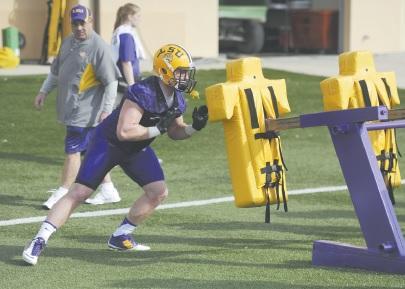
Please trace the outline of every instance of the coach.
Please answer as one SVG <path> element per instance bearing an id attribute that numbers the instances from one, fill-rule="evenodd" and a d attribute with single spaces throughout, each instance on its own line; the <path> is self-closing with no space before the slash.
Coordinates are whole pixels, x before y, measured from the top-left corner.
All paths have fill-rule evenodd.
<path id="1" fill-rule="evenodd" d="M 51 65 L 51 70 L 35 99 L 35 105 L 39 110 L 43 106 L 47 95 L 57 86 L 58 90 L 57 101 L 57 114 L 59 122 L 66 126 L 65 149 L 66 156 L 62 176 L 61 185 L 42 206 L 49 210 L 62 196 L 66 194 L 70 186 L 75 180 L 81 161 L 81 155 L 86 149 L 94 127 L 111 113 L 115 101 L 117 90 L 117 80 L 120 75 L 111 55 L 111 49 L 92 28 L 93 20 L 89 8 L 77 4 L 71 11 L 72 34 L 63 41 L 59 53 Z M 106 202 L 115 202 L 120 200 L 119 194 L 112 183 L 108 174 L 101 186 L 101 193 L 105 195 Z"/>

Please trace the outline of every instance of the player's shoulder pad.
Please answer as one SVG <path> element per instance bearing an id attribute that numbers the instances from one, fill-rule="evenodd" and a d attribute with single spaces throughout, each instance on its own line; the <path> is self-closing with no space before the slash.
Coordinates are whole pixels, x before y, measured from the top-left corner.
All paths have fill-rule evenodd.
<path id="1" fill-rule="evenodd" d="M 126 98 L 136 103 L 143 109 L 148 111 L 152 111 L 155 106 L 156 100 L 156 92 L 155 81 L 152 76 L 141 81 L 137 82 L 133 85 L 129 87 L 127 93 Z"/>

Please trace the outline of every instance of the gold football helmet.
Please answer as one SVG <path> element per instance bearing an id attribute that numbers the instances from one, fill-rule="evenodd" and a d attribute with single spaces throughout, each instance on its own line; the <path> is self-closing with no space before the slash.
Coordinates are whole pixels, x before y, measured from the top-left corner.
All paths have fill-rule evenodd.
<path id="1" fill-rule="evenodd" d="M 153 63 L 153 69 L 164 83 L 180 91 L 190 93 L 193 89 L 196 83 L 194 79 L 195 73 L 195 69 L 190 54 L 181 46 L 173 44 L 167 44 L 157 50 L 154 56 Z"/>

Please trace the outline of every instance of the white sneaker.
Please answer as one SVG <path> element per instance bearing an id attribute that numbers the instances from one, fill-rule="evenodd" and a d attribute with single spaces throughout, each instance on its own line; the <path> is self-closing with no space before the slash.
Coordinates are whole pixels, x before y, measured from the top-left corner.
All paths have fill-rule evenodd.
<path id="1" fill-rule="evenodd" d="M 41 253 L 45 247 L 46 243 L 44 239 L 40 237 L 38 237 L 29 242 L 24 249 L 22 256 L 24 261 L 29 264 L 33 265 L 37 265 L 38 258 Z"/>
<path id="2" fill-rule="evenodd" d="M 100 192 L 97 193 L 94 197 L 95 198 L 90 198 L 85 201 L 85 203 L 94 205 L 98 205 L 110 203 L 115 203 L 120 201 L 121 199 L 119 194 L 116 188 L 115 187 L 107 189 L 103 187 L 101 187 Z"/>
<path id="3" fill-rule="evenodd" d="M 50 210 L 56 202 L 64 196 L 68 191 L 67 189 L 63 188 L 60 187 L 60 188 L 48 191 L 48 193 L 52 193 L 52 194 L 48 199 L 47 201 L 42 204 L 42 206 L 45 210 L 46 209 Z"/>

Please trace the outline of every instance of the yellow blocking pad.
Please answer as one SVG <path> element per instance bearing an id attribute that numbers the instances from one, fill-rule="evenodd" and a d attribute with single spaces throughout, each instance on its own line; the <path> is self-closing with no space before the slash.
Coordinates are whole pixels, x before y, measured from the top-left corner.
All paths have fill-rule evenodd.
<path id="1" fill-rule="evenodd" d="M 12 49 L 8 47 L 2 47 L 4 48 L 0 48 L 0 68 L 14 68 L 18 66 L 20 62 L 20 58 L 16 55 Z"/>
<path id="2" fill-rule="evenodd" d="M 384 105 L 389 109 L 400 104 L 395 76 L 394 72 L 376 72 L 372 53 L 368 51 L 356 51 L 344 53 L 339 56 L 339 75 L 325 80 L 320 83 L 323 96 L 324 110 L 326 111 Z M 370 139 L 375 153 L 388 188 L 399 187 L 401 178 L 397 160 L 398 155 L 394 129 L 369 132 Z"/>
<path id="3" fill-rule="evenodd" d="M 66 6 L 66 0 L 52 0 L 52 6 L 51 10 L 50 21 L 47 33 L 48 33 L 48 57 L 57 55 L 62 42 L 62 34 L 61 36 L 62 31 L 59 30 L 61 26 L 59 25 L 63 20 L 64 13 Z"/>
<path id="4" fill-rule="evenodd" d="M 273 80 L 265 79 L 262 72 L 261 62 L 259 58 L 249 57 L 228 62 L 226 68 L 228 81 L 208 87 L 205 91 L 210 121 L 223 121 L 225 137 L 230 172 L 236 207 L 248 207 L 261 206 L 267 204 L 267 194 L 270 200 L 270 204 L 284 202 L 283 192 L 287 202 L 287 196 L 285 178 L 285 168 L 282 162 L 280 137 L 270 139 L 260 138 L 258 134 L 266 132 L 265 123 L 265 118 L 274 118 L 284 115 L 290 111 L 286 90 L 285 80 Z M 268 187 L 269 183 L 273 187 Z"/>

